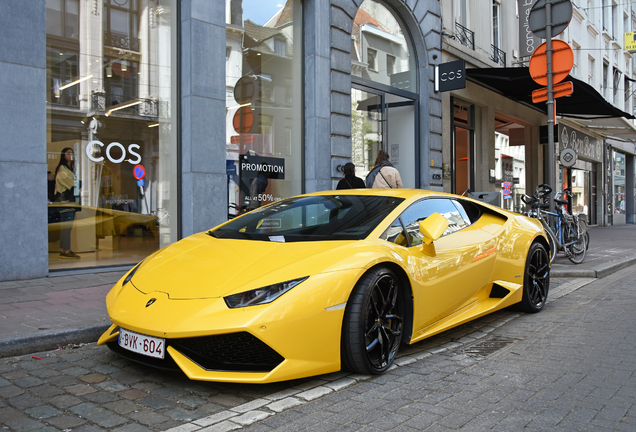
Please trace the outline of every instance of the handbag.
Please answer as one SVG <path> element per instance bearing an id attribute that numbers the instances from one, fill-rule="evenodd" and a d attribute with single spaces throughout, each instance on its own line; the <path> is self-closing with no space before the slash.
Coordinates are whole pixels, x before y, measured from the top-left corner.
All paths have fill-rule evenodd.
<path id="1" fill-rule="evenodd" d="M 73 191 L 74 187 L 70 189 L 66 189 L 65 191 L 61 192 L 56 192 L 54 198 L 55 198 L 55 202 L 75 202 L 75 197 Z"/>

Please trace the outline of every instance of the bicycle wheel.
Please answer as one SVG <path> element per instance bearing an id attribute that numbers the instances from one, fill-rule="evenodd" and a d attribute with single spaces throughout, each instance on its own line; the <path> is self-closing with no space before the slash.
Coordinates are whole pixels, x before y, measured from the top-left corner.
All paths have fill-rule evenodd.
<path id="1" fill-rule="evenodd" d="M 590 238 L 587 229 L 588 226 L 586 221 L 583 219 L 579 219 L 577 215 L 578 222 L 585 237 L 586 243 L 586 252 L 589 248 L 590 244 Z"/>
<path id="2" fill-rule="evenodd" d="M 587 243 L 585 234 L 581 228 L 580 222 L 572 220 L 573 221 L 568 221 L 564 229 L 565 244 L 572 243 L 565 247 L 567 257 L 572 263 L 579 264 L 584 260 L 587 248 Z"/>
<path id="3" fill-rule="evenodd" d="M 554 260 L 558 251 L 556 242 L 554 236 L 552 232 L 548 233 L 546 233 L 547 235 L 549 245 L 550 249 L 549 253 L 550 255 L 550 262 L 551 264 Z"/>

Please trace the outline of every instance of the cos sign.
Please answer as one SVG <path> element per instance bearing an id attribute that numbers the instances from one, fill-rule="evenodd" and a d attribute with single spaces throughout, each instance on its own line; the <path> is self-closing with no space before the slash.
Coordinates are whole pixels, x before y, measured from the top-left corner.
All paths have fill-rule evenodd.
<path id="1" fill-rule="evenodd" d="M 465 63 L 464 59 L 442 64 L 435 66 L 435 92 L 442 92 L 451 90 L 462 89 L 466 87 Z"/>
<path id="2" fill-rule="evenodd" d="M 122 163 L 123 161 L 127 161 L 132 165 L 136 165 L 140 163 L 142 159 L 140 155 L 133 150 L 141 149 L 138 144 L 130 144 L 127 150 L 121 143 L 113 142 L 106 147 L 106 156 L 111 163 Z M 104 144 L 100 141 L 94 140 L 89 142 L 86 148 L 86 154 L 91 161 L 98 163 L 104 160 L 104 156 L 95 157 L 95 146 L 104 147 Z M 114 147 L 118 148 L 121 152 L 121 156 L 115 160 L 111 155 L 111 149 Z M 127 158 L 127 152 L 136 158 Z"/>

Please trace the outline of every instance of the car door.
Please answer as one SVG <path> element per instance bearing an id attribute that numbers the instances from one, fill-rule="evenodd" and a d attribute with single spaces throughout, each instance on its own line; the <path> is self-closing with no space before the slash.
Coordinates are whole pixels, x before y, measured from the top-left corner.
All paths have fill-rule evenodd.
<path id="1" fill-rule="evenodd" d="M 414 333 L 446 317 L 475 303 L 479 292 L 489 284 L 495 262 L 496 240 L 495 235 L 479 228 L 463 209 L 460 203 L 448 198 L 428 198 L 415 203 L 402 213 L 400 219 L 406 232 L 410 257 L 409 261 L 414 279 L 413 283 L 414 299 Z M 446 232 L 429 246 L 422 246 L 422 236 L 419 230 L 419 223 L 433 213 L 440 213 L 450 222 Z"/>

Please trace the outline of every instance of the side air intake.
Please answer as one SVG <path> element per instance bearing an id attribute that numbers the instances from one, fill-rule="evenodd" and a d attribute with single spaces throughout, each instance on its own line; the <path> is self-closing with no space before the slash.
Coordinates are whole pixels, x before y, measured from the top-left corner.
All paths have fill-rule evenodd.
<path id="1" fill-rule="evenodd" d="M 510 292 L 509 290 L 497 284 L 493 284 L 489 298 L 505 298 Z"/>

